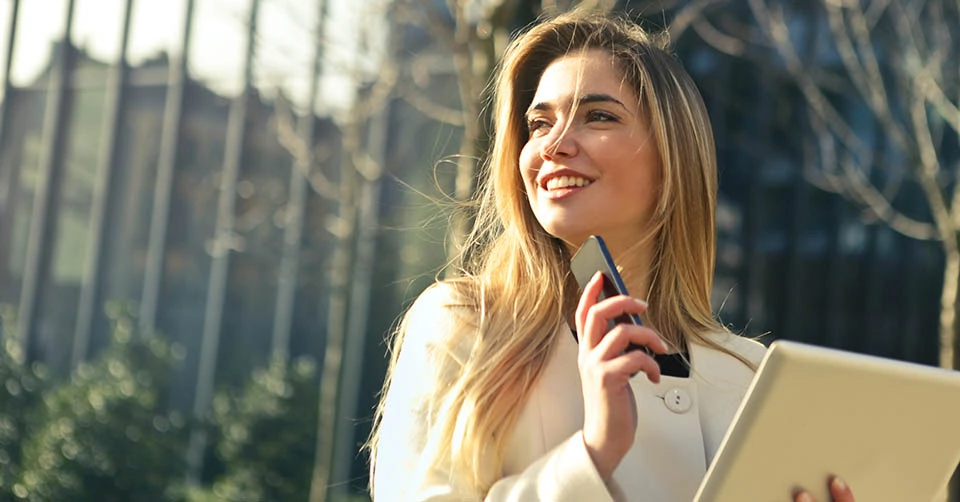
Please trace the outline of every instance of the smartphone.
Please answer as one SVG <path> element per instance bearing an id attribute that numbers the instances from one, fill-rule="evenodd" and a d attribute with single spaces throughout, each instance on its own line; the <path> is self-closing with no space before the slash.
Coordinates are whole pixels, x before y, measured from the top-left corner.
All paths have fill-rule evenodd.
<path id="1" fill-rule="evenodd" d="M 601 237 L 597 236 L 590 236 L 581 246 L 571 259 L 571 269 L 582 292 L 586 285 L 596 272 L 600 271 L 603 275 L 603 287 L 599 300 L 619 295 L 629 295 L 610 253 Z M 622 314 L 611 321 L 608 330 L 617 324 L 628 324 L 643 325 L 638 314 Z M 648 354 L 653 355 L 652 351 L 647 347 L 630 344 L 627 350 L 643 350 Z"/>

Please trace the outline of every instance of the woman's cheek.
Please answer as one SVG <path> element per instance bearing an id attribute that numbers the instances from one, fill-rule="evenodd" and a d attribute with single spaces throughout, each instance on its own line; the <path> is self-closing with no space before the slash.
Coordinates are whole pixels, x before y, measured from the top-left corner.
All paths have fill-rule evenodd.
<path id="1" fill-rule="evenodd" d="M 533 189 L 538 171 L 535 165 L 534 167 L 533 160 L 529 156 L 526 150 L 522 150 L 519 161 L 519 165 L 521 177 L 528 192 Z"/>

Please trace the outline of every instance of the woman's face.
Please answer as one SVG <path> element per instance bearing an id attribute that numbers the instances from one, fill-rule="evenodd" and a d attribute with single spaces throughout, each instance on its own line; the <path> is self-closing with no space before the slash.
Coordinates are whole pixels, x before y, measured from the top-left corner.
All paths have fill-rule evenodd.
<path id="1" fill-rule="evenodd" d="M 583 53 L 568 55 L 554 61 L 544 71 L 531 104 L 525 115 L 530 135 L 520 154 L 519 165 L 532 211 L 545 230 L 575 249 L 590 235 L 601 235 L 611 247 L 625 249 L 645 235 L 655 206 L 660 183 L 659 162 L 655 141 L 644 118 L 639 115 L 636 91 L 624 81 L 610 54 L 600 50 L 591 50 Z"/>

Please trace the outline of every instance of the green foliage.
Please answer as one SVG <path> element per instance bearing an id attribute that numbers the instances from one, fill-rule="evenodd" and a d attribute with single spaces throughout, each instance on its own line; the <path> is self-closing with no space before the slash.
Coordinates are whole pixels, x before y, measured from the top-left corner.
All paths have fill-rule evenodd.
<path id="1" fill-rule="evenodd" d="M 54 385 L 41 364 L 23 364 L 11 309 L 0 309 L 0 428 L 0 500 L 55 501 L 153 501 L 227 502 L 305 500 L 309 492 L 316 440 L 317 378 L 314 362 L 306 357 L 292 361 L 276 359 L 266 368 L 253 372 L 244 388 L 221 390 L 215 397 L 208 421 L 189 424 L 181 414 L 167 411 L 170 379 L 184 353 L 159 337 L 135 334 L 129 310 L 115 304 L 107 308 L 113 323 L 113 342 L 93 362 L 79 366 L 67 380 Z M 185 486 L 188 425 L 203 428 L 212 442 L 210 485 Z"/>
<path id="2" fill-rule="evenodd" d="M 157 336 L 134 336 L 131 319 L 121 315 L 116 317 L 112 344 L 93 363 L 80 365 L 68 381 L 44 395 L 40 422 L 23 447 L 21 476 L 15 492 L 21 499 L 51 501 L 159 501 L 172 499 L 172 487 L 181 482 L 185 475 L 186 422 L 180 414 L 165 412 L 169 376 L 178 357 L 172 347 Z"/>
<path id="3" fill-rule="evenodd" d="M 0 307 L 0 318 L 3 336 L 0 340 L 0 500 L 12 500 L 14 496 L 14 486 L 20 474 L 21 456 L 21 446 L 23 439 L 29 435 L 32 419 L 41 400 L 41 394 L 47 384 L 48 376 L 46 369 L 38 363 L 24 364 L 19 338 L 15 330 L 15 309 L 7 305 Z"/>
<path id="4" fill-rule="evenodd" d="M 308 495 L 313 465 L 316 436 L 317 392 L 316 369 L 312 359 L 302 358 L 289 362 L 275 357 L 266 369 L 255 371 L 246 386 L 239 391 L 221 391 L 214 399 L 210 420 L 216 432 L 216 456 L 221 465 L 221 472 L 214 480 L 211 493 L 192 493 L 190 500 L 196 502 L 215 500 L 235 502 L 305 500 Z"/>

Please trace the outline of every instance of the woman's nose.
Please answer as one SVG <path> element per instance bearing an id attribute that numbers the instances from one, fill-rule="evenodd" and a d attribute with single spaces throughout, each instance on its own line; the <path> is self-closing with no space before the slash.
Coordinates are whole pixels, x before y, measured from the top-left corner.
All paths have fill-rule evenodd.
<path id="1" fill-rule="evenodd" d="M 548 161 L 552 160 L 558 157 L 569 157 L 575 155 L 578 149 L 576 141 L 575 135 L 571 129 L 558 126 L 553 127 L 557 134 L 551 134 L 544 138 L 540 151 L 541 158 Z"/>

